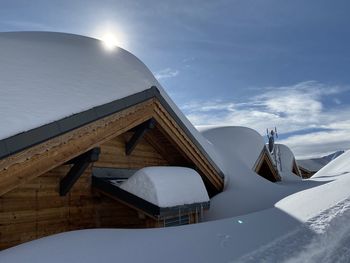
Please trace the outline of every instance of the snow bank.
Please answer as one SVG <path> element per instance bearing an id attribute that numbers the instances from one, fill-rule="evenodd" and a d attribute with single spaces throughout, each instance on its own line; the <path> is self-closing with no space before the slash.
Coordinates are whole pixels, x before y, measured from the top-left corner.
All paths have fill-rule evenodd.
<path id="1" fill-rule="evenodd" d="M 128 263 L 135 262 L 151 263 L 162 262 L 173 263 L 184 262 L 199 262 L 203 263 L 224 262 L 234 262 L 237 257 L 249 252 L 254 248 L 262 245 L 279 236 L 284 234 L 286 229 L 294 227 L 298 222 L 276 209 L 271 209 L 260 213 L 233 219 L 228 219 L 210 222 L 176 227 L 152 229 L 99 229 L 75 231 L 55 235 L 26 243 L 4 251 L 0 252 L 0 263 L 7 263 L 32 262 L 39 263 L 74 262 L 95 263 L 120 262 Z M 272 225 L 274 230 L 270 231 Z"/>
<path id="2" fill-rule="evenodd" d="M 122 183 L 119 187 L 139 197 L 160 207 L 171 207 L 181 205 L 208 202 L 209 198 L 203 182 L 199 174 L 195 170 L 181 167 L 147 167 L 139 170 L 126 181 Z"/>
<path id="3" fill-rule="evenodd" d="M 350 173 L 350 150 L 348 150 L 341 155 L 330 162 L 316 173 L 317 174 L 314 174 L 312 178 L 322 177 L 326 177 L 343 174 Z"/>
<path id="4" fill-rule="evenodd" d="M 350 184 L 350 151 L 347 151 L 329 163 L 307 181 L 312 182 L 317 182 L 322 183 L 322 185 L 291 195 L 278 202 L 275 206 L 292 215 L 299 220 L 304 221 L 316 215 L 326 208 L 334 206 L 340 201 L 350 197 L 350 192 L 349 188 Z"/>

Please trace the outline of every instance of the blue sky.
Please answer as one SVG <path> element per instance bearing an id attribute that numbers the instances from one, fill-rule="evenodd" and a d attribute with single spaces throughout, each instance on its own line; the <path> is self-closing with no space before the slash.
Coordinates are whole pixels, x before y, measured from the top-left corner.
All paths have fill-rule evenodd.
<path id="1" fill-rule="evenodd" d="M 233 0 L 201 1 L 197 0 L 177 1 L 88 1 L 26 1 L 0 1 L 0 31 L 31 30 L 61 31 L 97 37 L 102 30 L 112 31 L 118 36 L 120 45 L 140 58 L 153 72 L 170 95 L 195 125 L 242 125 L 254 128 L 264 135 L 266 128 L 277 126 L 280 134 L 280 141 L 290 146 L 298 157 L 324 154 L 337 150 L 350 148 L 350 38 L 349 17 L 350 2 L 345 0 L 284 0 Z"/>

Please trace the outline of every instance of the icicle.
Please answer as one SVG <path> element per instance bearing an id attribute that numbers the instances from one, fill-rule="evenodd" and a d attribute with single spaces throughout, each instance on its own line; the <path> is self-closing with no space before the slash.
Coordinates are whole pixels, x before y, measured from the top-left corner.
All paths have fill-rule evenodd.
<path id="1" fill-rule="evenodd" d="M 203 215 L 203 204 L 201 204 L 200 217 L 200 221 L 202 221 Z"/>

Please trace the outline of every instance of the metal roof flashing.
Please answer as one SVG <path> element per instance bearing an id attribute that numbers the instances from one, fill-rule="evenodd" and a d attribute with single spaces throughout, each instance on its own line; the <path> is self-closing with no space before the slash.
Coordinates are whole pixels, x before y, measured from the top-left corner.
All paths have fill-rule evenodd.
<path id="1" fill-rule="evenodd" d="M 155 85 L 150 88 L 145 90 L 123 98 L 90 109 L 64 118 L 28 131 L 23 132 L 4 139 L 0 141 L 0 160 L 26 149 L 78 128 L 102 118 L 110 115 L 152 98 L 156 98 L 175 120 L 178 125 L 183 129 L 186 134 L 207 159 L 217 172 L 221 178 L 224 178 L 224 174 L 218 167 L 195 137 L 181 119 L 175 112 L 161 94 L 159 90 Z"/>

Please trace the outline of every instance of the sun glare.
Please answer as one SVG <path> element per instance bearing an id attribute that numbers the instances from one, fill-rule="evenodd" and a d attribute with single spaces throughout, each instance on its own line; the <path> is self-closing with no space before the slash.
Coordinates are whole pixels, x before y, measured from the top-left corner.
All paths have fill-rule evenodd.
<path id="1" fill-rule="evenodd" d="M 116 36 L 112 33 L 106 33 L 101 39 L 103 42 L 104 47 L 108 50 L 112 50 L 116 48 L 118 45 L 118 40 Z"/>
<path id="2" fill-rule="evenodd" d="M 127 40 L 123 31 L 118 28 L 115 24 L 116 23 L 106 23 L 104 24 L 99 26 L 93 31 L 93 35 L 98 39 L 102 41 L 103 46 L 106 50 L 111 51 L 119 47 L 126 49 L 127 47 Z"/>

